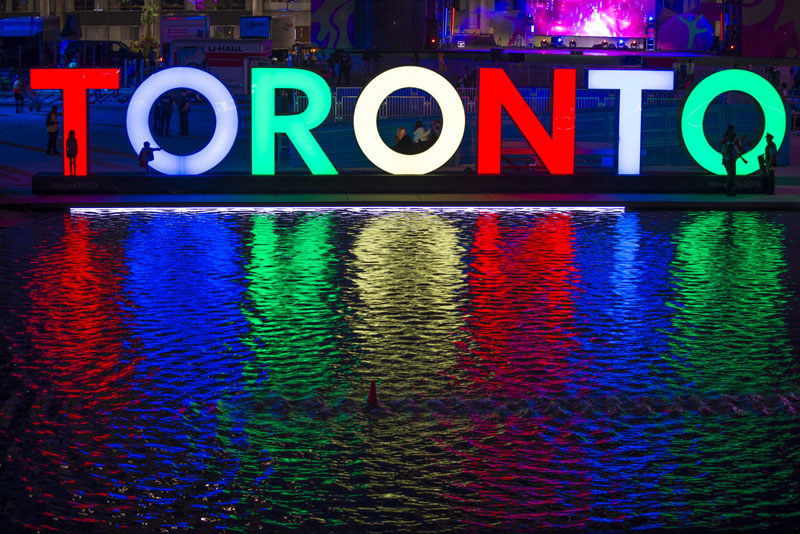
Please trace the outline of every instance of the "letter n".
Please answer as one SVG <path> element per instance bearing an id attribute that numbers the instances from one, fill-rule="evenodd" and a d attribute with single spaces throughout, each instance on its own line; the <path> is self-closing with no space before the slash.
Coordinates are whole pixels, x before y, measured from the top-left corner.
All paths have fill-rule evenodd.
<path id="1" fill-rule="evenodd" d="M 479 174 L 498 174 L 500 170 L 502 109 L 504 108 L 550 173 L 555 174 L 572 174 L 574 170 L 575 132 L 576 71 L 572 69 L 555 69 L 552 103 L 553 113 L 552 138 L 547 132 L 506 74 L 502 69 L 480 68 L 479 73 L 478 134 L 478 157 L 477 166 Z"/>

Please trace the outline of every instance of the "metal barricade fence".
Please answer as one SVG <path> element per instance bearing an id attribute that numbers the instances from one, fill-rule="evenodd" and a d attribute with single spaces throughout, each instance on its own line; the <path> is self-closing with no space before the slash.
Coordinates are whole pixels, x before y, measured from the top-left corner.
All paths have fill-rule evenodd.
<path id="1" fill-rule="evenodd" d="M 426 118 L 441 116 L 441 109 L 438 102 L 427 93 L 418 89 L 405 88 L 394 92 L 386 98 L 379 110 L 379 118 L 411 117 Z M 355 108 L 362 89 L 357 87 L 340 87 L 332 90 L 332 101 L 331 110 L 325 122 L 348 122 L 352 120 Z M 615 109 L 618 104 L 618 93 L 608 90 L 578 89 L 576 93 L 576 110 L 580 111 L 596 109 Z M 552 109 L 551 89 L 547 88 L 524 88 L 517 88 L 520 94 L 531 109 L 536 113 L 549 113 Z M 670 105 L 679 103 L 685 92 L 681 90 L 674 91 L 655 91 L 646 93 L 642 103 L 643 107 Z M 456 88 L 467 115 L 477 113 L 477 88 Z M 301 112 L 307 105 L 307 96 L 298 93 L 295 97 L 293 113 Z"/>
<path id="2" fill-rule="evenodd" d="M 596 109 L 600 107 L 600 98 L 594 97 L 576 97 L 576 110 Z"/>
<path id="3" fill-rule="evenodd" d="M 421 117 L 425 116 L 426 107 L 425 104 L 426 98 L 419 96 L 390 96 L 386 99 L 383 108 L 386 117 Z"/>
<path id="4" fill-rule="evenodd" d="M 681 101 L 684 94 L 684 90 L 677 90 L 673 91 L 651 91 L 646 94 L 643 103 L 644 106 L 654 106 L 675 104 Z"/>

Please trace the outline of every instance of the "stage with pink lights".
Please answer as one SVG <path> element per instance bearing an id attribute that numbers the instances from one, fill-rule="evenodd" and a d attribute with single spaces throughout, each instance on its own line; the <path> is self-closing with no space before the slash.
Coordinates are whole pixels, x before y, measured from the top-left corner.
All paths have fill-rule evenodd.
<path id="1" fill-rule="evenodd" d="M 630 38 L 641 38 L 647 35 L 648 21 L 653 21 L 655 14 L 655 0 L 528 0 L 527 12 L 533 16 L 534 34 L 597 37 Z"/>

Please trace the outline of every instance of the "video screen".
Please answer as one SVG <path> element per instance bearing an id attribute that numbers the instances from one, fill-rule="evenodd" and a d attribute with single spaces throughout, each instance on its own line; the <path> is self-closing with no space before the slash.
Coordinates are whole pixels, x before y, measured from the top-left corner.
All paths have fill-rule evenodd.
<path id="1" fill-rule="evenodd" d="M 535 35 L 553 35 L 603 37 L 642 37 L 646 35 L 648 17 L 655 16 L 655 0 L 528 0 L 528 14 L 533 15 L 534 31 Z"/>

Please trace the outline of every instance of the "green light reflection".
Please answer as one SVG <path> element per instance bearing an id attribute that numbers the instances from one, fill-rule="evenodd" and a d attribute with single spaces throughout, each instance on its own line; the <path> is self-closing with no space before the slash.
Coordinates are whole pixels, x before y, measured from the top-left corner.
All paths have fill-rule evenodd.
<path id="1" fill-rule="evenodd" d="M 764 392 L 773 387 L 788 386 L 785 369 L 792 367 L 791 349 L 784 317 L 787 312 L 786 304 L 791 296 L 783 281 L 786 268 L 783 229 L 756 213 L 738 212 L 706 212 L 692 215 L 677 233 L 675 255 L 671 270 L 677 295 L 674 303 L 666 303 L 674 308 L 673 333 L 670 343 L 676 366 L 683 368 L 699 390 Z M 763 358 L 763 354 L 772 354 L 772 358 Z"/>
<path id="2" fill-rule="evenodd" d="M 785 321 L 791 294 L 783 278 L 786 271 L 784 228 L 757 213 L 737 212 L 692 213 L 676 234 L 675 257 L 670 269 L 677 295 L 669 305 L 674 308 L 670 358 L 680 382 L 677 393 L 688 398 L 693 408 L 674 426 L 670 446 L 675 465 L 665 477 L 665 502 L 680 499 L 682 495 L 694 495 L 693 507 L 672 520 L 700 528 L 728 529 L 744 523 L 757 524 L 759 516 L 767 525 L 771 517 L 785 517 L 787 513 L 800 517 L 796 505 L 800 498 L 796 465 L 800 465 L 800 453 L 793 445 L 799 437 L 796 416 L 778 407 L 780 396 L 796 391 L 798 377 Z"/>
<path id="3" fill-rule="evenodd" d="M 279 525 L 299 527 L 324 520 L 329 526 L 347 521 L 337 510 L 345 509 L 345 499 L 358 498 L 362 487 L 357 424 L 345 413 L 332 417 L 328 412 L 329 406 L 350 395 L 352 388 L 352 368 L 356 358 L 347 349 L 347 327 L 339 295 L 336 254 L 332 241 L 335 229 L 333 214 L 328 213 L 285 219 L 276 214 L 258 215 L 253 220 L 249 262 L 246 267 L 250 281 L 246 298 L 250 301 L 242 310 L 251 326 L 251 336 L 243 341 L 255 351 L 244 364 L 245 387 L 255 402 L 245 428 L 254 460 L 258 455 L 269 455 L 274 471 L 264 483 L 265 499 Z M 253 481 L 261 473 L 252 468 L 248 478 Z M 341 490 L 342 486 L 350 488 L 350 494 Z"/>

